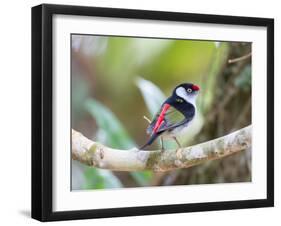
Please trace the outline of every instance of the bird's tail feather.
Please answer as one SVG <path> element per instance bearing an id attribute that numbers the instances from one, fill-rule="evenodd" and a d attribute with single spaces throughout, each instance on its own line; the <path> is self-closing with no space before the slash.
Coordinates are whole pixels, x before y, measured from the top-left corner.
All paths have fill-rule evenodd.
<path id="1" fill-rule="evenodd" d="M 144 150 L 147 146 L 151 145 L 158 136 L 159 135 L 155 133 L 152 135 L 151 136 L 148 141 L 148 142 L 144 144 L 144 145 L 139 148 L 139 150 Z"/>

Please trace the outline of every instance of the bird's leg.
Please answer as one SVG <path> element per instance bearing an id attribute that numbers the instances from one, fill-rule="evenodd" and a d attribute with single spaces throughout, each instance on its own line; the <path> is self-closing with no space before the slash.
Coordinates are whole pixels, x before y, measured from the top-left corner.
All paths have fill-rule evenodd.
<path id="1" fill-rule="evenodd" d="M 179 142 L 176 137 L 173 137 L 173 138 L 176 142 L 179 148 L 181 148 L 181 144 Z"/>
<path id="2" fill-rule="evenodd" d="M 161 145 L 161 152 L 165 151 L 164 146 L 163 137 L 161 135 L 160 139 Z"/>
<path id="3" fill-rule="evenodd" d="M 178 148 L 176 152 L 176 156 L 179 158 L 183 157 L 182 156 L 181 151 L 181 146 L 179 142 L 176 137 L 173 137 L 173 138 L 176 142 L 178 146 Z"/>

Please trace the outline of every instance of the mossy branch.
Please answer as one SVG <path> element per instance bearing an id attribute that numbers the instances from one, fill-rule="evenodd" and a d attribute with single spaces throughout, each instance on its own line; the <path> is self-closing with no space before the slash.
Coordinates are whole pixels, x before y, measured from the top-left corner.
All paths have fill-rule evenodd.
<path id="1" fill-rule="evenodd" d="M 203 143 L 188 147 L 177 149 L 163 151 L 159 150 L 153 151 L 145 151 L 136 149 L 128 150 L 123 150 L 113 149 L 96 142 L 90 140 L 77 131 L 72 130 L 72 158 L 90 166 L 105 169 L 117 171 L 140 171 L 145 170 L 162 171 L 166 171 L 181 168 L 186 168 L 203 163 L 210 160 L 219 159 L 251 147 L 252 141 L 252 133 L 251 126 L 249 126 L 224 136 L 204 143 Z"/>

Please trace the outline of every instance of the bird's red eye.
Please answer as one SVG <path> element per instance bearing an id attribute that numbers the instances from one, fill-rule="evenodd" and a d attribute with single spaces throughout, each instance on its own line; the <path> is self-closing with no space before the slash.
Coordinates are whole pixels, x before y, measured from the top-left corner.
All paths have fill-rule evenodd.
<path id="1" fill-rule="evenodd" d="M 192 85 L 192 89 L 196 91 L 199 91 L 200 90 L 199 86 L 196 85 Z"/>

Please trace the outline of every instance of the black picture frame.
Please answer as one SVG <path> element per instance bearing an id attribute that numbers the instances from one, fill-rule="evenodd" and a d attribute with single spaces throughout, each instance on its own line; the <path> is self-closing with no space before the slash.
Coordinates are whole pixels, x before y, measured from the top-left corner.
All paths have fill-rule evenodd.
<path id="1" fill-rule="evenodd" d="M 274 97 L 274 19 L 261 18 L 230 16 L 197 14 L 127 9 L 72 6 L 43 4 L 32 8 L 32 218 L 42 221 L 69 220 L 75 219 L 98 218 L 173 213 L 201 211 L 220 210 L 265 207 L 269 207 L 274 205 Z M 53 182 L 52 179 L 52 147 L 53 141 L 52 124 L 53 98 L 52 59 L 52 19 L 54 14 L 93 16 L 101 17 L 122 18 L 188 22 L 220 24 L 229 25 L 241 25 L 267 27 L 267 198 L 254 200 L 217 202 L 202 203 L 136 207 L 87 210 L 78 210 L 58 212 L 53 212 L 52 207 L 53 198 L 52 191 Z"/>

